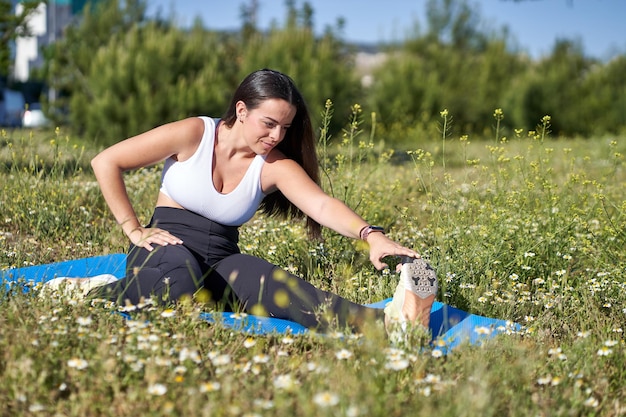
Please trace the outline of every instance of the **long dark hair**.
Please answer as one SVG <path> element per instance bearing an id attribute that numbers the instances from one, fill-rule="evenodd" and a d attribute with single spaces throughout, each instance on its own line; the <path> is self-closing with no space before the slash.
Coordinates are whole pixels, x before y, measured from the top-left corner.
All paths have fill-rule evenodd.
<path id="1" fill-rule="evenodd" d="M 292 79 L 287 75 L 271 69 L 262 69 L 249 74 L 241 83 L 234 93 L 228 109 L 221 120 L 231 129 L 237 120 L 236 103 L 241 100 L 250 111 L 258 107 L 262 102 L 269 99 L 282 99 L 293 105 L 296 109 L 296 114 L 282 141 L 276 147 L 286 156 L 298 163 L 315 183 L 319 185 L 319 169 L 314 134 L 307 105 Z M 278 215 L 287 218 L 303 218 L 304 214 L 279 191 L 265 197 L 260 207 L 263 212 L 271 216 Z M 321 234 L 320 225 L 312 219 L 307 216 L 307 229 L 310 236 L 318 238 Z"/>

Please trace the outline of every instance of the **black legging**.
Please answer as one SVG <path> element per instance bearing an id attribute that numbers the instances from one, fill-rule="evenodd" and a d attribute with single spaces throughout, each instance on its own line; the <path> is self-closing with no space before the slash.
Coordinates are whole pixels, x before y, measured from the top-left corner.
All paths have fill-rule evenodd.
<path id="1" fill-rule="evenodd" d="M 204 293 L 201 299 L 209 299 L 222 304 L 225 309 L 241 308 L 248 313 L 291 320 L 309 328 L 325 329 L 330 325 L 345 326 L 358 329 L 364 322 L 383 318 L 383 311 L 351 302 L 335 294 L 318 289 L 306 281 L 262 259 L 240 253 L 238 246 L 238 227 L 219 224 L 187 210 L 165 207 L 157 207 L 149 225 L 166 230 L 183 241 L 182 245 L 156 246 L 152 252 L 133 245 L 129 250 L 126 271 L 126 277 L 115 283 L 96 289 L 93 294 L 122 304 L 127 301 L 137 305 L 142 297 L 152 297 L 164 303 L 175 301 L 185 296 Z"/>

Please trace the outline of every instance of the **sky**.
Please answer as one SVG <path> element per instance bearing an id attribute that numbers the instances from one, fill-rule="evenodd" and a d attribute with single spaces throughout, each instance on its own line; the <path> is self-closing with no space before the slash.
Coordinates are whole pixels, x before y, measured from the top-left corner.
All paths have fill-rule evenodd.
<path id="1" fill-rule="evenodd" d="M 617 54 L 626 54 L 626 0 L 527 0 L 523 1 L 503 0 L 468 0 L 469 5 L 476 5 L 483 21 L 491 28 L 496 29 L 506 25 L 519 48 L 535 58 L 550 54 L 557 38 L 580 41 L 586 56 L 606 60 Z M 320 32 L 327 26 L 334 26 L 340 16 L 346 20 L 343 35 L 345 41 L 370 43 L 400 41 L 406 38 L 418 22 L 423 31 L 425 26 L 425 0 L 308 0 L 314 11 L 313 17 L 315 30 Z M 195 17 L 200 17 L 207 28 L 216 30 L 237 29 L 241 27 L 240 6 L 249 2 L 241 0 L 147 0 L 149 14 L 155 14 L 159 9 L 162 16 L 167 17 L 173 10 L 178 25 L 187 26 L 193 22 Z M 282 24 L 285 18 L 286 9 L 284 0 L 258 0 L 259 6 L 258 26 L 262 29 L 269 27 L 272 21 Z M 301 6 L 304 0 L 296 0 L 296 6 Z"/>

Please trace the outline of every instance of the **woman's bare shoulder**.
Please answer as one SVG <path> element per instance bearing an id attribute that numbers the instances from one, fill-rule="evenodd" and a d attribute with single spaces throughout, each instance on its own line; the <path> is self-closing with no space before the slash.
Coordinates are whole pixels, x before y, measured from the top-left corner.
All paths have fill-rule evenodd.
<path id="1" fill-rule="evenodd" d="M 203 137 L 205 129 L 205 123 L 200 117 L 190 117 L 182 120 L 169 123 L 165 125 L 161 126 L 162 130 L 158 135 L 160 139 L 175 144 L 175 155 L 177 160 L 182 161 L 187 159 L 195 153 Z"/>

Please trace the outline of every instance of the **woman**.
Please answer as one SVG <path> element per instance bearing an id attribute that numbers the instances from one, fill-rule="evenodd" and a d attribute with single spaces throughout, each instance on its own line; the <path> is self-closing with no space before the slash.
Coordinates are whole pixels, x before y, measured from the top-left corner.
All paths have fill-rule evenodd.
<path id="1" fill-rule="evenodd" d="M 236 90 L 226 114 L 220 119 L 193 117 L 161 126 L 123 141 L 104 150 L 92 160 L 92 166 L 104 197 L 118 223 L 132 243 L 128 256 L 126 278 L 95 289 L 92 293 L 119 302 L 138 303 L 141 298 L 153 296 L 167 303 L 203 290 L 208 292 L 214 301 L 224 301 L 226 307 L 238 306 L 247 311 L 294 321 L 310 328 L 325 328 L 331 323 L 356 328 L 370 317 L 416 322 L 428 326 L 429 314 L 437 289 L 435 273 L 414 250 L 402 246 L 389 239 L 381 228 L 371 226 L 342 202 L 325 194 L 318 184 L 318 167 L 313 129 L 305 102 L 290 77 L 276 71 L 265 69 L 248 75 Z M 240 253 L 238 246 L 238 227 L 250 219 L 260 207 L 265 213 L 290 217 L 307 217 L 307 227 L 311 236 L 319 236 L 321 224 L 347 237 L 364 239 L 369 245 L 371 263 L 379 270 L 386 266 L 381 260 L 386 256 L 405 256 L 400 288 L 387 312 L 362 306 L 316 288 L 307 282 L 261 259 Z M 123 180 L 122 172 L 163 162 L 162 183 L 150 224 L 144 227 L 140 223 L 131 204 Z M 325 309 L 329 314 L 318 314 Z"/>

